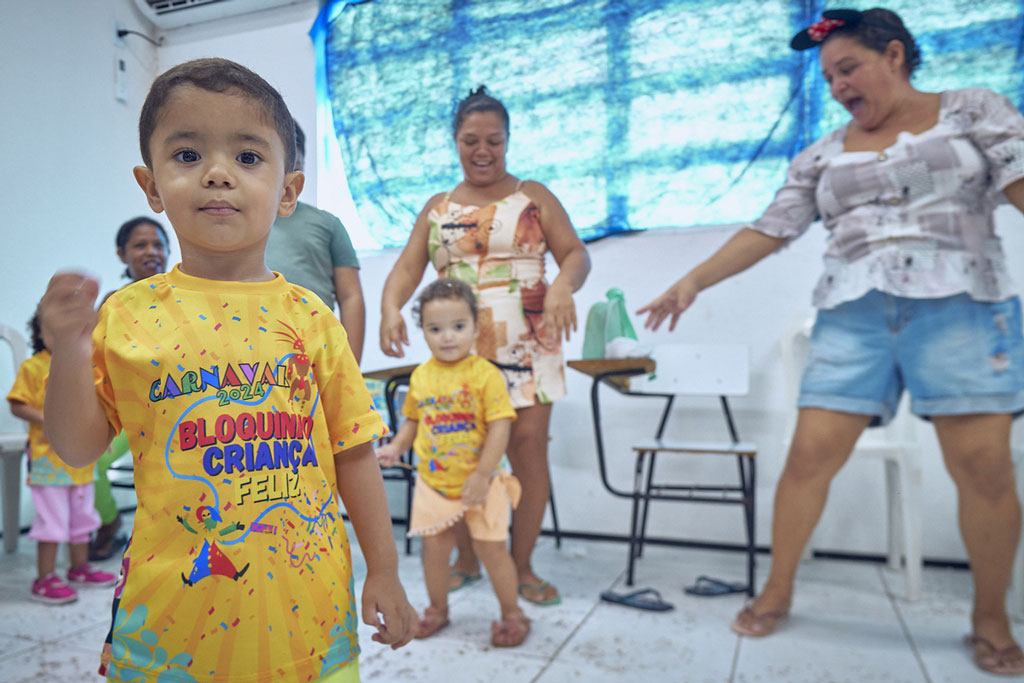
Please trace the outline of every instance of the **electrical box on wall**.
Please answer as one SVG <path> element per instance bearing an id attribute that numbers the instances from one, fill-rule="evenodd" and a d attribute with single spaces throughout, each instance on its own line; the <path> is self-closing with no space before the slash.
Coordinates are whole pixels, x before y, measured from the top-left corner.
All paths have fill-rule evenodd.
<path id="1" fill-rule="evenodd" d="M 115 51 L 114 68 L 114 93 L 115 99 L 121 102 L 127 102 L 127 69 L 126 50 L 122 48 Z"/>

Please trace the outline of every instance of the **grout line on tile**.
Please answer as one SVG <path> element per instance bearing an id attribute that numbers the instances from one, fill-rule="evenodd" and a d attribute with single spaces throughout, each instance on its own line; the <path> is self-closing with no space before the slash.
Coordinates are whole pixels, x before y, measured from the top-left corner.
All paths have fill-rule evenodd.
<path id="1" fill-rule="evenodd" d="M 600 596 L 590 609 L 577 624 L 563 641 L 556 649 L 542 668 L 529 683 L 535 683 L 555 661 L 569 642 L 589 619 L 596 610 L 600 603 Z M 611 585 L 615 586 L 623 577 L 626 571 L 622 571 L 613 581 Z"/>
<path id="2" fill-rule="evenodd" d="M 535 683 L 555 661 L 564 648 L 597 609 L 599 600 L 597 601 L 578 623 L 552 654 L 544 665 L 536 675 L 531 679 L 530 683 Z"/>
<path id="3" fill-rule="evenodd" d="M 921 670 L 925 683 L 933 683 L 911 632 L 904 618 L 898 601 L 895 594 L 890 585 L 885 572 L 882 566 L 877 568 L 886 596 L 889 600 L 901 629 L 913 655 Z"/>
<path id="4" fill-rule="evenodd" d="M 738 666 L 743 638 L 736 634 L 736 645 L 734 649 L 733 657 L 727 681 L 729 683 L 734 683 Z"/>

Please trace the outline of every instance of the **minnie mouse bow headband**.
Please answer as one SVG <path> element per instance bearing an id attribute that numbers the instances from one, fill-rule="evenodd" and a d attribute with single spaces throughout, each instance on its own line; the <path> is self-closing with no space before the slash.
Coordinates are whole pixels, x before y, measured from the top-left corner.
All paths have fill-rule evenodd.
<path id="1" fill-rule="evenodd" d="M 822 19 L 796 34 L 791 40 L 790 45 L 792 49 L 801 51 L 820 46 L 825 39 L 836 29 L 842 26 L 855 26 L 864 19 L 861 11 L 849 9 L 824 10 Z"/>

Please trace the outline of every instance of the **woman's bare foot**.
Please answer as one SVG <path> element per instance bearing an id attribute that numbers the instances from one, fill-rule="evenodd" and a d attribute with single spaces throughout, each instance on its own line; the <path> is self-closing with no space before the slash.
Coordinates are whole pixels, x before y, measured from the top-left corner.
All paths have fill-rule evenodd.
<path id="1" fill-rule="evenodd" d="M 990 617 L 975 615 L 971 618 L 973 631 L 964 641 L 972 650 L 976 666 L 989 673 L 1019 675 L 1024 672 L 1024 655 L 1013 636 L 1008 619 L 1005 615 Z"/>
<path id="2" fill-rule="evenodd" d="M 791 594 L 784 594 L 771 591 L 766 586 L 766 590 L 743 608 L 731 624 L 731 629 L 738 634 L 750 637 L 764 637 L 772 634 L 780 623 L 788 617 L 791 599 Z"/>
<path id="3" fill-rule="evenodd" d="M 529 602 L 543 606 L 558 605 L 561 601 L 561 597 L 557 588 L 548 582 L 539 578 L 531 571 L 519 574 L 518 581 L 519 581 L 518 592 L 519 596 Z"/>
<path id="4" fill-rule="evenodd" d="M 474 582 L 482 577 L 480 564 L 477 558 L 471 553 L 464 553 L 460 552 L 457 555 L 454 563 L 449 566 L 449 581 L 448 588 L 449 592 L 462 588 Z"/>
<path id="5" fill-rule="evenodd" d="M 419 639 L 430 637 L 445 627 L 450 623 L 448 616 L 448 611 L 447 607 L 443 608 L 428 606 L 424 611 L 423 617 L 419 621 L 415 638 Z"/>
<path id="6" fill-rule="evenodd" d="M 516 614 L 502 617 L 501 621 L 494 621 L 491 625 L 491 644 L 496 647 L 514 647 L 523 643 L 530 630 L 530 621 L 521 611 Z"/>
<path id="7" fill-rule="evenodd" d="M 448 578 L 448 592 L 453 592 L 470 585 L 481 579 L 482 575 L 478 569 L 475 574 L 459 571 L 450 568 Z"/>

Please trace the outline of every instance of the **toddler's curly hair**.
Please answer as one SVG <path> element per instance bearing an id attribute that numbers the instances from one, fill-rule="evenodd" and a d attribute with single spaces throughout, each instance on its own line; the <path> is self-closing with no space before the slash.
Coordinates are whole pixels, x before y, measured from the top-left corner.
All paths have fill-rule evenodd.
<path id="1" fill-rule="evenodd" d="M 463 282 L 449 278 L 440 278 L 425 287 L 420 293 L 416 299 L 412 309 L 412 313 L 417 326 L 422 328 L 422 310 L 425 304 L 437 300 L 462 300 L 466 302 L 470 309 L 473 320 L 477 321 L 478 311 L 477 298 L 470 286 Z"/>

